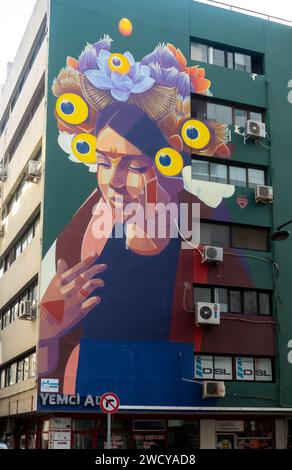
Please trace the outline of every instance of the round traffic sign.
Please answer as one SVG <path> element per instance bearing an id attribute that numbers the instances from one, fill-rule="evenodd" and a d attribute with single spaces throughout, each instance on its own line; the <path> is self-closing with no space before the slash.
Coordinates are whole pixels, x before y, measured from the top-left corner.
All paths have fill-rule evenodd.
<path id="1" fill-rule="evenodd" d="M 118 396 L 113 393 L 110 392 L 103 394 L 100 399 L 100 408 L 106 413 L 110 414 L 114 413 L 118 411 L 120 405 L 120 401 Z"/>

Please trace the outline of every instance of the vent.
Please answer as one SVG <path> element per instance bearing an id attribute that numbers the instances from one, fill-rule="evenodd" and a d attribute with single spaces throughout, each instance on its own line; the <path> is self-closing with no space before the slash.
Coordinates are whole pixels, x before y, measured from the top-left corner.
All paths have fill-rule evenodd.
<path id="1" fill-rule="evenodd" d="M 219 325 L 220 323 L 220 304 L 214 303 L 197 302 L 195 305 L 195 310 L 196 316 L 195 321 L 197 325 Z"/>
<path id="2" fill-rule="evenodd" d="M 37 301 L 35 300 L 24 300 L 20 302 L 19 311 L 19 319 L 24 320 L 31 320 L 29 321 L 36 319 L 37 309 Z"/>
<path id="3" fill-rule="evenodd" d="M 273 201 L 273 188 L 269 186 L 259 185 L 257 185 L 255 189 L 255 199 L 256 203 L 265 203 L 263 204 L 272 203 Z"/>
<path id="4" fill-rule="evenodd" d="M 41 175 L 41 166 L 40 162 L 36 161 L 29 161 L 27 166 L 26 171 L 25 179 L 30 182 L 37 182 Z"/>
<path id="5" fill-rule="evenodd" d="M 224 382 L 213 382 L 205 381 L 207 382 L 203 382 L 203 398 L 216 398 L 225 397 L 226 393 L 225 386 Z"/>
<path id="6" fill-rule="evenodd" d="M 245 134 L 245 141 L 251 138 L 257 140 L 261 138 L 265 138 L 266 136 L 266 132 L 265 123 L 257 121 L 249 120 L 246 121 Z"/>
<path id="7" fill-rule="evenodd" d="M 222 247 L 206 246 L 205 246 L 203 250 L 203 262 L 207 261 L 208 262 L 222 262 L 223 260 L 223 249 Z"/>

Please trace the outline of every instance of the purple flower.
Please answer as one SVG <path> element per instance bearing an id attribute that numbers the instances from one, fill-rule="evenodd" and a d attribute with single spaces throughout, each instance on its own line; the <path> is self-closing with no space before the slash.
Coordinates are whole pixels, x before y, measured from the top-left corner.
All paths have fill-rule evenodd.
<path id="1" fill-rule="evenodd" d="M 158 85 L 177 88 L 179 94 L 184 98 L 190 95 L 190 79 L 188 74 L 180 70 L 180 66 L 175 56 L 171 52 L 166 45 L 161 44 L 156 47 L 154 51 L 146 56 L 140 63 L 150 66 L 150 75 Z"/>
<path id="2" fill-rule="evenodd" d="M 83 73 L 87 70 L 89 69 L 93 69 L 97 67 L 97 56 L 95 48 L 91 44 L 87 44 L 87 45 L 81 54 L 79 58 L 79 63 L 78 67 L 79 71 Z"/>
<path id="3" fill-rule="evenodd" d="M 179 65 L 177 60 L 174 55 L 170 52 L 166 45 L 160 44 L 154 49 L 154 51 L 146 56 L 142 59 L 141 64 L 146 65 L 154 64 L 158 64 L 163 68 L 170 68 L 175 67 L 178 71 L 179 69 Z"/>
<path id="4" fill-rule="evenodd" d="M 97 59 L 97 68 L 93 68 L 89 70 L 85 71 L 85 75 L 92 85 L 101 90 L 109 90 L 113 98 L 119 101 L 127 101 L 131 94 L 137 94 L 142 93 L 150 89 L 156 81 L 150 77 L 150 68 L 146 65 L 141 65 L 140 63 L 136 63 L 131 53 L 127 52 L 123 54 L 112 54 L 108 51 L 103 49 L 99 53 Z"/>
<path id="5" fill-rule="evenodd" d="M 177 88 L 178 92 L 182 98 L 188 97 L 190 94 L 190 79 L 187 73 L 183 72 L 179 72 L 175 67 L 168 68 L 164 68 L 159 65 L 161 64 L 155 63 L 149 63 L 150 72 L 150 76 L 155 80 L 156 84 L 168 87 L 173 87 Z"/>

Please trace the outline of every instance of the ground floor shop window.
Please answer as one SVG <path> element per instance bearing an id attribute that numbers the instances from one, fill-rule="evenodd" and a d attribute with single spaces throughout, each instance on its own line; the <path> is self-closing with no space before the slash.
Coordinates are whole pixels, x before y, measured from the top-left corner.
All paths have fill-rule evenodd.
<path id="1" fill-rule="evenodd" d="M 233 421 L 226 421 L 221 425 L 216 425 L 216 443 L 217 449 L 273 449 L 273 422 L 268 420 L 243 420 Z M 225 430 L 232 429 L 232 423 L 234 423 L 234 429 L 238 432 L 224 432 L 224 427 L 225 425 Z"/>

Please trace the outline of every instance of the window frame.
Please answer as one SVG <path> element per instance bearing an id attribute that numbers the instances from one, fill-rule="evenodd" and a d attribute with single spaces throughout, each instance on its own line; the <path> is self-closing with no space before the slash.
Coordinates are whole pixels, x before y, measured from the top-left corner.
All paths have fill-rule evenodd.
<path id="1" fill-rule="evenodd" d="M 248 174 L 249 170 L 256 170 L 263 171 L 264 175 L 264 185 L 268 184 L 267 183 L 267 178 L 266 169 L 263 167 L 255 167 L 247 166 L 239 164 L 238 166 L 235 161 L 230 164 L 225 161 L 226 160 L 220 159 L 220 160 L 215 158 L 211 161 L 207 161 L 194 154 L 192 156 L 192 162 L 198 162 L 202 163 L 206 165 L 208 169 L 208 180 L 204 179 L 200 179 L 193 177 L 193 171 L 192 174 L 192 179 L 197 179 L 200 181 L 205 181 L 212 182 L 210 178 L 211 178 L 211 165 L 223 165 L 227 167 L 227 183 L 220 183 L 223 184 L 232 184 L 237 187 L 244 188 L 254 189 L 254 186 L 249 186 L 249 178 Z M 245 170 L 246 178 L 246 186 L 238 186 L 230 182 L 230 168 L 237 168 Z"/>
<path id="2" fill-rule="evenodd" d="M 264 55 L 255 52 L 243 51 L 242 50 L 214 43 L 209 43 L 199 38 L 190 38 L 190 56 L 192 61 L 196 62 L 200 62 L 221 67 L 227 68 L 249 74 L 255 73 L 258 75 L 264 75 Z M 236 68 L 235 55 L 237 54 L 247 56 L 250 60 L 251 71 L 244 70 L 243 71 Z M 208 49 L 207 50 L 207 61 L 202 60 L 194 58 L 192 58 L 192 45 L 193 43 Z M 213 54 L 210 54 L 210 49 L 214 50 L 215 49 L 219 51 L 224 53 L 224 65 L 215 64 L 214 61 Z M 255 71 L 255 61 L 257 64 L 257 69 L 260 68 L 260 73 Z M 232 58 L 232 67 L 229 66 L 229 57 Z M 211 61 L 209 60 L 212 55 L 213 60 Z"/>
<path id="3" fill-rule="evenodd" d="M 216 285 L 203 284 L 193 283 L 194 300 L 196 304 L 197 301 L 195 298 L 195 288 L 203 288 L 207 289 L 211 291 L 211 303 L 221 303 L 215 299 L 219 298 L 218 293 L 216 293 L 216 289 L 227 289 L 227 304 L 228 308 L 227 312 L 221 312 L 224 314 L 226 313 L 236 315 L 243 315 L 247 316 L 250 315 L 254 315 L 264 317 L 273 317 L 273 310 L 272 305 L 273 291 L 269 290 L 252 288 L 246 288 L 234 286 Z M 257 293 L 256 294 L 257 313 L 246 313 L 244 307 L 244 293 L 249 291 Z M 235 312 L 231 311 L 231 291 L 238 291 L 240 294 L 241 312 Z M 260 312 L 260 294 L 267 294 L 268 296 L 269 313 L 267 314 Z M 208 301 L 198 300 L 200 302 L 204 302 L 208 303 Z"/>
<path id="4" fill-rule="evenodd" d="M 208 103 L 216 106 L 223 106 L 231 109 L 232 124 L 227 124 L 235 127 L 235 110 L 240 110 L 246 112 L 246 120 L 251 120 L 251 113 L 261 114 L 261 122 L 264 123 L 266 122 L 266 110 L 262 108 L 244 105 L 237 103 L 208 97 L 195 93 L 191 93 L 191 115 L 196 118 L 194 108 L 194 102 L 200 102 L 200 108 L 200 112 L 204 112 L 202 117 L 198 116 L 197 119 L 215 120 L 208 116 Z M 215 121 L 218 122 L 224 122 L 222 121 Z"/>

